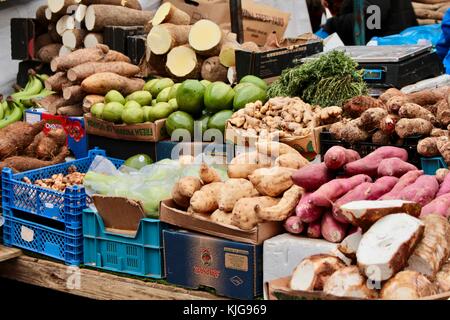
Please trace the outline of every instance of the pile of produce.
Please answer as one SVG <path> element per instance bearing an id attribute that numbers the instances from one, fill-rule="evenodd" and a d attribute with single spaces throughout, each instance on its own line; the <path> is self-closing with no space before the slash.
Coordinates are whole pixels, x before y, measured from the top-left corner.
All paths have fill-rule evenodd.
<path id="1" fill-rule="evenodd" d="M 64 175 L 61 173 L 52 175 L 51 178 L 43 179 L 39 179 L 33 182 L 26 176 L 21 179 L 26 183 L 30 184 L 34 184 L 41 187 L 61 192 L 64 192 L 66 188 L 78 185 L 82 185 L 85 174 L 78 172 L 76 166 L 71 165 L 68 169 L 68 174 Z"/>
<path id="2" fill-rule="evenodd" d="M 294 149 L 282 143 L 263 141 L 256 144 L 256 151 L 242 154 L 233 159 L 228 166 L 228 180 L 224 180 L 214 169 L 202 163 L 198 176 L 186 176 L 176 182 L 172 191 L 172 198 L 179 208 L 186 210 L 187 214 L 192 215 L 200 219 L 205 219 L 229 226 L 233 226 L 245 230 L 251 230 L 264 221 L 283 221 L 293 213 L 297 204 L 303 193 L 303 189 L 293 184 L 291 176 L 297 169 L 307 165 L 308 161 L 304 158 Z"/>
<path id="3" fill-rule="evenodd" d="M 324 157 L 324 162 L 319 164 L 311 164 L 300 169 L 292 175 L 293 182 L 304 189 L 305 193 L 298 204 L 294 215 L 288 218 L 285 223 L 286 230 L 294 234 L 303 234 L 312 238 L 323 238 L 330 242 L 339 243 L 349 234 L 356 230 L 353 226 L 356 222 L 359 227 L 365 227 L 367 222 L 365 217 L 347 216 L 344 209 L 348 203 L 355 201 L 378 200 L 395 200 L 410 201 L 419 205 L 418 214 L 422 217 L 432 214 L 437 214 L 446 218 L 450 217 L 449 201 L 450 197 L 450 176 L 447 171 L 440 171 L 438 176 L 425 175 L 414 166 L 408 163 L 408 155 L 405 149 L 388 146 L 382 147 L 365 157 L 361 159 L 359 154 L 353 150 L 335 146 L 328 150 Z M 337 176 L 342 173 L 344 177 Z"/>
<path id="4" fill-rule="evenodd" d="M 92 104 L 103 101 L 103 95 L 114 89 L 118 90 L 124 94 L 129 94 L 142 89 L 145 83 L 144 80 L 132 77 L 139 73 L 138 67 L 130 63 L 130 59 L 121 53 L 110 49 L 105 45 L 98 45 L 92 48 L 80 49 L 72 52 L 62 57 L 57 57 L 51 60 L 51 69 L 56 73 L 45 80 L 45 88 L 58 93 L 43 99 L 35 99 L 35 103 L 39 106 L 45 108 L 49 113 L 72 116 L 78 116 L 83 115 L 83 105 L 87 111 Z"/>
<path id="5" fill-rule="evenodd" d="M 446 12 L 450 7 L 449 1 L 445 0 L 417 0 L 412 2 L 417 19 L 418 19 L 419 25 L 438 24 L 442 23 L 443 18 Z"/>
<path id="6" fill-rule="evenodd" d="M 103 43 L 103 29 L 107 26 L 142 26 L 149 22 L 153 17 L 153 13 L 149 11 L 143 11 L 138 0 L 62 0 L 48 0 L 46 5 L 39 7 L 36 12 L 36 18 L 39 32 L 34 43 L 37 58 L 43 62 L 50 63 L 53 58 L 64 56 L 77 49 L 83 48 L 91 48 Z"/>
<path id="7" fill-rule="evenodd" d="M 358 217 L 359 221 L 364 221 L 364 229 L 359 228 L 339 245 L 337 255 L 314 255 L 303 260 L 294 270 L 290 283 L 291 289 L 301 291 L 318 291 L 334 297 L 340 297 L 366 299 L 409 300 L 422 298 L 450 291 L 450 224 L 444 217 L 432 214 L 420 219 L 416 218 L 419 212 L 416 203 L 400 201 L 358 201 L 349 203 L 345 207 L 346 215 Z M 356 222 L 353 227 L 357 228 L 362 225 Z"/>
<path id="8" fill-rule="evenodd" d="M 322 108 L 318 106 L 312 106 L 304 102 L 299 98 L 279 97 L 269 99 L 266 103 L 259 101 L 252 103 L 247 103 L 245 107 L 234 113 L 228 123 L 230 129 L 240 130 L 243 135 L 255 135 L 265 139 L 265 135 L 272 136 L 279 136 L 279 138 L 294 137 L 301 137 L 311 134 L 314 128 L 325 125 L 337 122 L 342 119 L 342 108 L 338 107 L 330 107 Z"/>
<path id="9" fill-rule="evenodd" d="M 0 130 L 0 169 L 7 167 L 11 168 L 15 172 L 20 172 L 39 168 L 64 162 L 66 157 L 70 154 L 66 144 L 67 136 L 64 130 L 60 129 L 54 129 L 47 132 L 44 131 L 44 122 L 42 121 L 32 125 L 21 121 L 17 121 Z"/>
<path id="10" fill-rule="evenodd" d="M 344 102 L 353 97 L 367 93 L 367 88 L 363 78 L 363 70 L 358 70 L 358 66 L 357 62 L 343 52 L 339 51 L 333 51 L 322 55 L 317 59 L 312 61 L 308 61 L 296 67 L 284 70 L 279 79 L 272 83 L 268 90 L 269 97 L 299 97 L 304 101 L 313 105 L 318 105 L 322 107 L 337 106 L 341 106 Z"/>

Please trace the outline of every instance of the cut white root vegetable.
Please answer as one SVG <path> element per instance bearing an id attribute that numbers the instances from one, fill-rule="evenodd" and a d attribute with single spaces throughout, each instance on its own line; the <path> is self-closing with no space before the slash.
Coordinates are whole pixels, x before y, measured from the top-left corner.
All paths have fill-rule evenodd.
<path id="1" fill-rule="evenodd" d="M 359 271 L 358 267 L 354 266 L 347 266 L 349 267 L 342 268 L 333 273 L 328 279 L 325 283 L 323 291 L 327 294 L 338 297 L 358 298 L 363 299 L 374 299 L 378 297 L 378 294 L 376 290 L 368 288 L 367 284 L 367 280 Z"/>
<path id="2" fill-rule="evenodd" d="M 56 31 L 61 37 L 66 30 L 71 30 L 75 29 L 75 20 L 73 16 L 67 15 L 65 15 L 61 17 L 56 24 Z"/>
<path id="3" fill-rule="evenodd" d="M 350 202 L 340 207 L 342 215 L 352 224 L 360 227 L 364 230 L 366 230 L 375 222 L 385 216 L 396 213 L 406 213 L 416 217 L 420 216 L 421 206 L 413 202 L 400 200 L 389 200 L 369 201 L 365 200 L 363 201 L 356 201 Z"/>
<path id="4" fill-rule="evenodd" d="M 94 47 L 98 44 L 103 44 L 103 34 L 99 33 L 90 33 L 86 35 L 84 39 L 84 47 L 86 48 L 90 48 Z"/>
<path id="5" fill-rule="evenodd" d="M 437 293 L 436 286 L 431 283 L 426 277 L 419 273 L 414 271 L 402 271 L 397 274 L 391 279 L 383 285 L 380 295 L 381 299 L 390 300 L 413 300 L 433 295 Z"/>
<path id="6" fill-rule="evenodd" d="M 178 25 L 189 25 L 191 20 L 190 15 L 185 12 L 177 8 L 169 2 L 166 2 L 159 7 L 156 12 L 152 20 L 152 25 L 155 26 L 159 25 L 163 23 L 172 23 Z"/>
<path id="7" fill-rule="evenodd" d="M 388 280 L 399 271 L 405 267 L 408 259 L 417 243 L 420 241 L 424 230 L 424 224 L 418 219 L 407 214 L 402 213 L 400 214 L 392 214 L 384 217 L 376 222 L 362 237 L 356 254 L 358 265 L 365 275 L 370 279 L 377 282 Z"/>
<path id="8" fill-rule="evenodd" d="M 66 14 L 71 15 L 75 13 L 78 7 L 78 5 L 72 5 L 68 6 L 66 10 Z"/>
<path id="9" fill-rule="evenodd" d="M 428 215 L 422 219 L 425 226 L 423 238 L 419 243 L 410 257 L 409 257 L 407 269 L 419 272 L 427 277 L 431 280 L 433 280 L 437 273 L 448 259 L 450 254 L 450 225 L 445 217 L 437 215 Z"/>
<path id="10" fill-rule="evenodd" d="M 234 67 L 230 67 L 229 69 L 228 67 L 227 76 L 228 82 L 231 84 L 233 84 L 237 82 L 237 75 L 236 68 Z"/>
<path id="11" fill-rule="evenodd" d="M 152 28 L 147 37 L 147 45 L 154 54 L 160 55 L 165 54 L 171 50 L 172 48 L 186 44 L 188 42 L 189 32 L 191 30 L 191 26 L 185 25 L 161 24 L 163 25 L 158 25 Z"/>
<path id="12" fill-rule="evenodd" d="M 338 246 L 338 250 L 344 255 L 348 258 L 352 259 L 356 259 L 356 253 L 358 249 L 360 242 L 362 238 L 362 231 L 360 228 L 358 231 L 352 234 L 347 236 Z"/>
<path id="13" fill-rule="evenodd" d="M 335 271 L 345 267 L 346 266 L 340 259 L 335 256 L 322 254 L 311 256 L 305 259 L 297 266 L 292 275 L 290 282 L 290 286 L 291 290 L 304 291 L 323 290 L 323 287 L 326 281 Z"/>
<path id="14" fill-rule="evenodd" d="M 235 58 L 235 51 L 240 48 L 238 43 L 229 42 L 229 43 L 224 44 L 222 47 L 219 55 L 220 61 L 224 66 L 229 67 L 233 67 L 236 65 Z"/>
<path id="15" fill-rule="evenodd" d="M 166 64 L 167 70 L 171 75 L 177 78 L 190 78 L 194 79 L 199 77 L 200 73 L 200 68 L 195 51 L 187 46 L 180 46 L 172 49 L 167 55 L 167 60 Z"/>
<path id="16" fill-rule="evenodd" d="M 56 13 L 62 10 L 66 7 L 68 7 L 72 5 L 76 5 L 80 3 L 83 0 L 47 0 L 48 8 L 49 8 L 51 12 Z"/>
<path id="17" fill-rule="evenodd" d="M 67 30 L 63 33 L 62 40 L 63 45 L 69 48 L 74 49 L 79 48 L 83 44 L 83 40 L 87 32 L 86 30 L 79 29 L 75 29 L 73 30 Z"/>
<path id="18" fill-rule="evenodd" d="M 52 12 L 48 6 L 45 10 L 45 16 L 47 20 L 51 20 L 52 18 Z"/>
<path id="19" fill-rule="evenodd" d="M 80 4 L 75 12 L 74 17 L 76 21 L 80 23 L 84 20 L 87 8 L 87 6 L 83 4 Z"/>
<path id="20" fill-rule="evenodd" d="M 202 55 L 211 56 L 215 56 L 219 55 L 223 34 L 221 28 L 215 23 L 209 20 L 204 19 L 200 20 L 193 25 L 189 33 L 189 43 L 192 48 L 198 53 Z"/>
<path id="21" fill-rule="evenodd" d="M 61 57 L 65 56 L 73 51 L 71 48 L 65 46 L 61 46 L 59 53 L 59 57 Z"/>

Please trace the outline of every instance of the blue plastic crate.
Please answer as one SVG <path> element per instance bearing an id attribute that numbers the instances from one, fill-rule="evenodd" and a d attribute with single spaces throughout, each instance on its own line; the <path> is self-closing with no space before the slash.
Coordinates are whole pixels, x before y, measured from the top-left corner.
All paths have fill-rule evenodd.
<path id="1" fill-rule="evenodd" d="M 67 265 L 81 265 L 83 256 L 83 240 L 81 227 L 70 232 L 59 230 L 41 225 L 36 223 L 13 217 L 9 215 L 5 217 L 5 223 L 3 227 L 3 239 L 5 245 L 17 247 L 47 256 L 55 259 L 64 261 Z"/>
<path id="2" fill-rule="evenodd" d="M 446 163 L 442 157 L 434 157 L 428 158 L 425 157 L 421 158 L 422 169 L 426 175 L 435 175 L 436 171 L 439 169 L 444 168 L 448 168 L 448 167 Z"/>
<path id="3" fill-rule="evenodd" d="M 116 234 L 105 231 L 104 223 L 98 213 L 90 209 L 83 210 L 84 265 L 95 267 L 101 269 L 133 275 L 157 279 L 164 278 L 162 239 L 162 231 L 165 225 L 159 220 L 146 218 L 141 220 L 136 237 Z"/>
<path id="4" fill-rule="evenodd" d="M 68 188 L 63 192 L 48 189 L 32 184 L 28 184 L 22 181 L 23 177 L 28 177 L 32 181 L 40 179 L 50 178 L 52 175 L 61 173 L 68 174 L 68 168 L 73 165 L 77 167 L 78 172 L 86 173 L 94 159 L 98 155 L 106 156 L 105 151 L 97 149 L 89 150 L 88 157 L 64 163 L 15 174 L 8 168 L 4 168 L 2 174 L 2 200 L 3 208 L 10 209 L 8 212 L 13 213 L 15 209 L 65 223 L 66 224 L 81 225 L 82 210 L 87 207 L 87 196 L 83 186 L 75 186 Z M 123 160 L 108 158 L 117 168 L 121 166 Z"/>

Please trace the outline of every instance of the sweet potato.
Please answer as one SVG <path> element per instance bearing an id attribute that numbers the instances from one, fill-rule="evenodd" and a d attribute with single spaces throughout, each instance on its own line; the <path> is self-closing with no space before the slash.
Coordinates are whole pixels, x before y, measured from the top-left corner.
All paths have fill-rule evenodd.
<path id="1" fill-rule="evenodd" d="M 296 208 L 296 216 L 298 216 L 302 222 L 307 223 L 311 223 L 318 220 L 322 215 L 323 213 L 323 208 L 312 205 L 309 201 L 311 194 L 312 193 L 307 193 L 302 196 Z"/>
<path id="2" fill-rule="evenodd" d="M 336 220 L 330 212 L 326 212 L 323 216 L 321 222 L 321 229 L 322 235 L 324 239 L 330 242 L 337 243 L 341 242 L 346 236 L 346 232 L 348 228 L 348 224 L 342 223 Z"/>
<path id="3" fill-rule="evenodd" d="M 330 181 L 334 178 L 334 174 L 328 169 L 325 163 L 321 163 L 319 164 L 310 164 L 298 170 L 292 175 L 292 179 L 295 184 L 303 188 L 307 191 L 314 191 L 324 184 Z"/>
<path id="4" fill-rule="evenodd" d="M 200 171 L 199 175 L 201 180 L 203 183 L 204 184 L 208 184 L 214 182 L 220 182 L 221 180 L 220 176 L 215 169 L 214 169 L 210 167 L 205 163 L 202 163 L 201 168 L 200 166 Z"/>
<path id="5" fill-rule="evenodd" d="M 416 171 L 411 171 L 407 173 L 400 178 L 398 182 L 390 192 L 382 196 L 379 200 L 390 200 L 399 199 L 400 192 L 401 192 L 407 187 L 415 182 L 418 178 L 424 174 L 424 172 L 423 171 L 415 170 Z"/>
<path id="6" fill-rule="evenodd" d="M 418 203 L 423 206 L 427 205 L 429 203 L 434 199 L 436 195 L 439 190 L 439 184 L 434 176 L 423 175 L 419 177 L 413 184 L 407 187 L 401 191 L 399 195 L 399 199 L 406 200 Z"/>
<path id="7" fill-rule="evenodd" d="M 365 174 L 373 177 L 377 176 L 377 172 L 379 164 L 382 160 L 395 157 L 399 158 L 404 161 L 408 161 L 408 154 L 406 150 L 401 148 L 386 146 L 376 149 L 375 151 L 363 158 L 345 165 L 344 169 L 347 175 Z"/>
<path id="8" fill-rule="evenodd" d="M 284 226 L 285 230 L 290 233 L 293 234 L 300 234 L 304 231 L 305 227 L 305 224 L 301 221 L 299 217 L 295 216 L 291 216 L 285 221 Z"/>
<path id="9" fill-rule="evenodd" d="M 276 197 L 280 195 L 288 189 L 292 187 L 293 183 L 291 177 L 295 170 L 290 168 L 276 167 L 270 168 L 263 168 L 255 170 L 248 178 L 261 195 Z"/>
<path id="10" fill-rule="evenodd" d="M 433 124 L 430 121 L 419 118 L 409 119 L 403 118 L 398 121 L 396 125 L 395 131 L 400 138 L 404 138 L 417 135 L 428 136 L 431 132 L 433 128 Z"/>
<path id="11" fill-rule="evenodd" d="M 126 95 L 130 94 L 134 92 L 142 89 L 145 83 L 144 80 L 135 78 L 128 78 L 118 75 L 114 73 L 105 72 L 91 75 L 82 81 L 81 86 L 83 90 L 88 93 L 94 94 L 105 95 L 111 90 L 117 90 Z"/>
<path id="12" fill-rule="evenodd" d="M 398 158 L 390 158 L 388 159 L 383 159 L 380 163 L 378 169 L 378 176 L 382 177 L 385 176 L 401 177 L 405 174 L 410 171 L 418 170 L 417 167 Z"/>
<path id="13" fill-rule="evenodd" d="M 194 193 L 190 200 L 190 206 L 192 207 L 193 211 L 198 213 L 205 214 L 210 214 L 218 209 L 218 197 L 220 192 L 224 187 L 224 182 L 215 182 L 204 186 L 199 190 Z"/>
<path id="14" fill-rule="evenodd" d="M 450 193 L 450 175 L 447 174 L 440 186 L 439 190 L 436 196 L 438 197 L 443 195 L 446 194 Z"/>
<path id="15" fill-rule="evenodd" d="M 298 151 L 286 144 L 278 142 L 272 141 L 265 141 L 263 142 L 257 142 L 255 145 L 258 152 L 266 155 L 274 157 L 278 157 L 285 154 L 291 153 L 296 154 L 300 154 Z"/>
<path id="16" fill-rule="evenodd" d="M 222 188 L 219 192 L 218 197 L 218 208 L 223 211 L 230 212 L 232 211 L 237 201 L 242 198 L 253 197 L 257 196 L 258 194 L 257 190 L 254 187 L 251 182 L 245 179 L 229 179 L 224 183 Z"/>
<path id="17" fill-rule="evenodd" d="M 356 151 L 349 149 L 344 148 L 340 146 L 334 146 L 325 153 L 324 158 L 324 162 L 327 168 L 333 170 L 337 170 L 341 168 L 346 164 L 360 159 L 360 155 Z"/>
<path id="18" fill-rule="evenodd" d="M 437 145 L 437 137 L 430 137 L 420 140 L 417 146 L 417 152 L 421 155 L 425 156 L 426 157 L 432 157 L 436 156 L 440 154 Z"/>
<path id="19" fill-rule="evenodd" d="M 357 186 L 365 182 L 370 182 L 372 181 L 370 177 L 366 175 L 361 174 L 350 178 L 344 179 L 336 179 L 331 181 L 327 183 L 322 186 L 310 196 L 310 203 L 316 206 L 323 207 L 332 207 L 332 205 L 337 199 Z"/>
<path id="20" fill-rule="evenodd" d="M 268 221 L 282 221 L 294 213 L 295 208 L 301 197 L 304 191 L 303 189 L 295 185 L 293 185 L 290 189 L 286 191 L 280 201 L 276 205 L 269 207 L 263 207 L 259 204 L 256 205 L 255 208 L 256 213 L 260 219 Z"/>
<path id="21" fill-rule="evenodd" d="M 271 207 L 278 204 L 279 200 L 271 197 L 264 196 L 262 197 L 241 198 L 237 201 L 233 209 L 232 216 L 232 224 L 244 230 L 252 230 L 259 223 L 263 221 L 257 214 L 255 208 L 257 204 L 262 208 L 267 207 Z"/>
<path id="22" fill-rule="evenodd" d="M 172 190 L 172 198 L 174 202 L 182 208 L 187 209 L 190 205 L 190 200 L 195 192 L 201 189 L 202 183 L 200 179 L 196 177 L 187 176 L 182 178 L 177 181 Z"/>
<path id="23" fill-rule="evenodd" d="M 321 219 L 319 219 L 315 221 L 310 223 L 308 226 L 306 233 L 309 238 L 314 238 L 316 239 L 321 238 L 322 235 L 321 230 Z"/>

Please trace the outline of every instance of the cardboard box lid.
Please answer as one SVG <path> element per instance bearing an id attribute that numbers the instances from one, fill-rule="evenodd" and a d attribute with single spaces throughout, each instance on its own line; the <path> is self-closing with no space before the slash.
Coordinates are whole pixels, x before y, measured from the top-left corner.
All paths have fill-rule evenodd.
<path id="1" fill-rule="evenodd" d="M 255 228 L 251 230 L 243 230 L 236 227 L 222 224 L 219 224 L 212 221 L 188 215 L 185 211 L 178 209 L 172 199 L 161 201 L 160 212 L 160 221 L 179 227 L 235 241 L 257 245 L 274 236 L 284 232 L 284 230 L 281 222 L 267 222 L 261 223 Z"/>
<path id="2" fill-rule="evenodd" d="M 99 215 L 102 217 L 105 228 L 108 232 L 133 236 L 135 236 L 137 233 L 141 219 L 146 217 L 143 206 L 141 202 L 122 197 L 105 196 L 99 195 L 95 195 L 92 197 Z"/>

